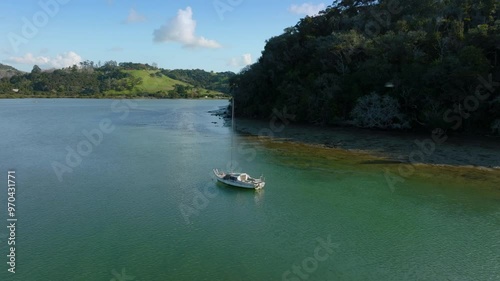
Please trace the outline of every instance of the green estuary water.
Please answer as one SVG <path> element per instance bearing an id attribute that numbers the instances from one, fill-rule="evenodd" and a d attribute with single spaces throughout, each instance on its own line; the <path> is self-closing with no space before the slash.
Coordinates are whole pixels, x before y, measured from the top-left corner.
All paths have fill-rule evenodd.
<path id="1" fill-rule="evenodd" d="M 72 280 L 295 280 L 500 280 L 500 192 L 498 172 L 459 168 L 422 166 L 409 178 L 391 190 L 383 173 L 390 163 L 371 164 L 366 155 L 266 139 L 238 134 L 234 138 L 234 159 L 243 170 L 254 176 L 266 176 L 266 187 L 258 192 L 230 188 L 216 183 L 211 174 L 213 168 L 226 169 L 230 158 L 231 130 L 222 119 L 207 112 L 228 104 L 220 100 L 136 100 L 130 101 L 51 99 L 0 100 L 0 280 L 47 281 Z M 7 173 L 10 169 L 16 171 L 16 274 L 8 272 L 9 236 L 7 209 Z"/>

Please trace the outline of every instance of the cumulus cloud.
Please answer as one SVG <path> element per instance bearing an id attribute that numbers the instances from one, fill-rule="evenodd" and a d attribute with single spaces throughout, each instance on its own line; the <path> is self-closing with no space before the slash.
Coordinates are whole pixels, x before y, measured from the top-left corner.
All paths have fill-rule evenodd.
<path id="1" fill-rule="evenodd" d="M 185 47 L 192 48 L 196 47 L 209 48 L 221 48 L 220 44 L 214 40 L 210 40 L 195 34 L 197 24 L 193 17 L 193 13 L 191 7 L 188 6 L 185 10 L 180 9 L 177 14 L 177 16 L 171 19 L 164 25 L 154 31 L 154 42 L 160 43 L 161 42 L 174 42 L 181 43 Z"/>
<path id="2" fill-rule="evenodd" d="M 239 57 L 231 58 L 229 62 L 228 61 L 228 66 L 237 67 L 244 67 L 248 65 L 252 64 L 252 58 L 251 54 L 243 54 L 243 55 Z"/>
<path id="3" fill-rule="evenodd" d="M 74 52 L 66 52 L 68 53 L 59 54 L 55 57 L 41 56 L 35 56 L 31 53 L 28 53 L 21 57 L 11 57 L 5 61 L 9 63 L 23 64 L 32 65 L 38 65 L 45 68 L 62 68 L 71 66 L 76 64 L 78 65 L 82 60 L 81 56 L 80 56 Z"/>
<path id="4" fill-rule="evenodd" d="M 9 63 L 28 64 L 32 64 L 43 65 L 48 64 L 50 60 L 48 57 L 40 56 L 36 57 L 31 54 L 32 53 L 28 53 L 22 57 L 11 57 L 5 61 Z"/>
<path id="5" fill-rule="evenodd" d="M 320 11 L 321 11 L 327 8 L 326 4 L 322 3 L 315 5 L 311 3 L 304 3 L 300 5 L 293 4 L 289 9 L 289 12 L 296 14 L 302 15 L 306 15 L 311 16 L 318 15 Z"/>
<path id="6" fill-rule="evenodd" d="M 137 23 L 146 21 L 146 17 L 143 15 L 139 13 L 133 8 L 131 8 L 129 14 L 127 18 L 124 22 L 125 23 Z"/>

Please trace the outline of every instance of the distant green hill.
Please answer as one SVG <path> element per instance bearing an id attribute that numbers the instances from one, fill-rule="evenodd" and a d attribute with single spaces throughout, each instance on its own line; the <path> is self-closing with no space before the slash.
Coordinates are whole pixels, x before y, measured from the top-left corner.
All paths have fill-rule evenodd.
<path id="1" fill-rule="evenodd" d="M 173 78 L 170 71 L 146 64 L 136 63 L 119 63 L 111 61 L 96 65 L 93 61 L 83 61 L 79 66 L 75 65 L 70 67 L 48 71 L 42 71 L 40 67 L 35 65 L 30 73 L 21 72 L 9 66 L 1 65 L 0 71 L 4 74 L 4 78 L 0 78 L 0 98 L 25 98 L 29 97 L 40 98 L 44 97 L 57 98 L 138 98 L 142 97 L 149 98 L 227 98 L 229 89 L 229 77 L 235 74 L 230 72 L 220 73 L 208 72 L 201 70 L 180 70 L 182 75 Z"/>
<path id="2" fill-rule="evenodd" d="M 147 95 L 157 97 L 172 97 L 168 95 L 170 93 L 180 86 L 185 90 L 187 95 L 192 95 L 185 97 L 197 98 L 206 96 L 212 98 L 220 96 L 224 96 L 224 94 L 216 91 L 209 90 L 199 87 L 193 86 L 192 84 L 173 79 L 165 75 L 159 70 L 123 70 L 123 72 L 129 74 L 135 78 L 140 80 L 141 82 L 136 85 L 131 89 L 122 91 L 110 90 L 105 92 L 106 95 L 121 96 L 140 96 Z"/>
<path id="3" fill-rule="evenodd" d="M 2 64 L 0 62 L 0 79 L 4 77 L 10 78 L 11 77 L 18 74 L 23 73 L 11 66 Z"/>

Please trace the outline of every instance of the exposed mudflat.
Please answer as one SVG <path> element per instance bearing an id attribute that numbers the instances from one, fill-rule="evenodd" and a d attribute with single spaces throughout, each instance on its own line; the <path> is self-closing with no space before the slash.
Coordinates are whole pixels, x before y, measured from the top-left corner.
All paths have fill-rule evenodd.
<path id="1" fill-rule="evenodd" d="M 238 119 L 235 123 L 235 130 L 240 133 L 268 137 L 277 141 L 287 141 L 296 142 L 328 148 L 339 149 L 370 154 L 377 158 L 373 163 L 387 164 L 395 163 L 430 164 L 435 165 L 468 167 L 489 170 L 500 170 L 500 137 L 448 137 L 444 143 L 438 144 L 433 141 L 431 133 L 427 135 L 421 134 L 413 134 L 405 132 L 391 132 L 352 128 L 328 128 L 294 125 L 274 125 L 268 122 Z"/>

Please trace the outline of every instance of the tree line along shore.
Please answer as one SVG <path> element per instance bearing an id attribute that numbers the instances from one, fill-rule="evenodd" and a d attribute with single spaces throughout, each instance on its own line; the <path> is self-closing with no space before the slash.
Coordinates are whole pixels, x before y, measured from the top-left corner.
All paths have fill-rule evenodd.
<path id="1" fill-rule="evenodd" d="M 193 70 L 173 70 L 161 69 L 154 65 L 135 63 L 118 63 L 114 61 L 108 61 L 102 64 L 91 61 L 85 61 L 77 65 L 60 69 L 42 70 L 39 66 L 35 65 L 30 73 L 24 73 L 6 65 L 0 65 L 0 98 L 131 98 L 227 98 L 229 93 L 229 78 L 236 74 L 229 72 L 215 73 L 197 69 Z"/>
<path id="2" fill-rule="evenodd" d="M 232 78 L 230 82 L 237 105 L 235 109 L 238 116 L 267 119 L 275 109 L 286 108 L 289 113 L 295 115 L 297 122 L 324 125 L 351 125 L 356 127 L 420 131 L 444 130 L 447 134 L 460 133 L 487 135 L 500 135 L 500 6 L 496 0 L 410 0 L 406 1 L 388 0 L 338 0 L 316 16 L 303 18 L 296 25 L 285 28 L 282 34 L 269 39 L 259 60 Z"/>
<path id="3" fill-rule="evenodd" d="M 388 0 L 337 0 L 317 15 L 304 17 L 295 25 L 284 29 L 283 33 L 267 40 L 262 55 L 257 62 L 246 67 L 240 73 L 224 72 L 217 73 L 200 70 L 164 70 L 154 65 L 108 61 L 103 64 L 86 61 L 69 68 L 43 71 L 36 65 L 30 73 L 17 73 L 12 69 L 3 69 L 9 73 L 0 79 L 0 98 L 35 97 L 134 98 L 235 98 L 235 116 L 254 119 L 270 119 L 276 110 L 284 110 L 295 117 L 293 121 L 302 124 L 328 126 L 347 126 L 375 129 L 417 132 L 441 132 L 447 135 L 459 134 L 489 136 L 500 136 L 500 15 L 500 6 L 496 0 L 410 0 L 406 1 Z"/>

